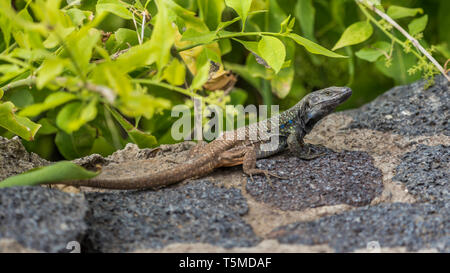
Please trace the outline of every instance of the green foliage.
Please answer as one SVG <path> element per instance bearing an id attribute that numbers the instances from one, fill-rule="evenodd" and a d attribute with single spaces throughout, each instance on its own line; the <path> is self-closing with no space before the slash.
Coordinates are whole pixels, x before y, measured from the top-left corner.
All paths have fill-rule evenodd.
<path id="1" fill-rule="evenodd" d="M 171 125 L 175 121 L 170 115 L 170 108 L 178 103 L 193 107 L 192 98 L 200 98 L 203 106 L 215 104 L 222 108 L 239 104 L 281 104 L 281 111 L 295 103 L 309 91 L 333 85 L 349 85 L 356 91 L 344 108 L 359 106 L 395 84 L 403 84 L 418 79 L 419 73 L 431 79 L 438 71 L 399 31 L 368 8 L 373 5 L 394 19 L 442 63 L 449 57 L 450 34 L 447 29 L 449 1 L 431 0 L 332 0 L 328 1 L 296 0 L 130 0 L 65 1 L 57 0 L 16 1 L 0 0 L 0 134 L 9 137 L 17 135 L 24 139 L 27 148 L 49 159 L 73 159 L 93 153 L 108 155 L 132 142 L 143 148 L 174 142 L 170 134 Z"/>
<path id="2" fill-rule="evenodd" d="M 417 14 L 421 14 L 423 13 L 423 9 L 419 8 L 408 8 L 400 6 L 392 5 L 388 8 L 387 13 L 392 19 L 398 19 L 406 17 L 413 17 L 417 15 Z"/>
<path id="3" fill-rule="evenodd" d="M 40 167 L 29 171 L 22 174 L 10 177 L 0 182 L 0 188 L 23 186 L 29 186 L 38 185 L 44 183 L 48 184 L 49 183 L 62 181 L 67 180 L 72 180 L 85 179 L 94 177 L 99 174 L 96 172 L 88 171 L 74 163 L 66 161 L 62 161 L 45 167 Z"/>
<path id="4" fill-rule="evenodd" d="M 333 51 L 346 46 L 358 44 L 363 42 L 370 38 L 370 37 L 373 33 L 373 29 L 371 24 L 370 23 L 366 21 L 361 21 L 363 22 L 358 22 L 351 25 L 345 30 L 341 37 L 333 48 Z"/>
<path id="5" fill-rule="evenodd" d="M 36 124 L 27 118 L 14 115 L 15 109 L 14 104 L 10 102 L 4 102 L 0 104 L 0 126 L 6 128 L 13 133 L 16 134 L 24 139 L 29 141 L 33 140 L 36 133 L 41 126 L 40 124 Z"/>

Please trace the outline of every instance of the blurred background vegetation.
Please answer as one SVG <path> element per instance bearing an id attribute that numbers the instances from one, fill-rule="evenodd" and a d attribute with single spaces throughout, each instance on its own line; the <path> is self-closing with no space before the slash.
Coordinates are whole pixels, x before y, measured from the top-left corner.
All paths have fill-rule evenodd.
<path id="1" fill-rule="evenodd" d="M 108 155 L 130 142 L 137 143 L 141 148 L 176 142 L 171 138 L 170 129 L 176 118 L 170 116 L 170 105 L 185 104 L 192 108 L 192 101 L 182 90 L 174 91 L 171 85 L 222 104 L 279 104 L 281 111 L 293 105 L 309 92 L 330 86 L 350 86 L 354 91 L 352 97 L 337 110 L 356 108 L 372 100 L 393 86 L 410 83 L 421 78 L 421 73 L 411 74 L 407 71 L 419 61 L 396 44 L 387 67 L 386 58 L 382 56 L 371 62 L 357 57 L 355 53 L 371 44 L 382 41 L 392 43 L 383 32 L 374 26 L 373 35 L 364 43 L 337 49 L 336 53 L 349 58 L 334 58 L 318 54 L 313 54 L 291 39 L 280 37 L 285 47 L 287 61 L 276 75 L 271 69 L 260 64 L 261 60 L 240 42 L 234 39 L 221 40 L 215 44 L 217 56 L 209 56 L 209 51 L 196 52 L 192 58 L 172 49 L 167 60 L 160 59 L 126 68 L 106 66 L 121 61 L 125 66 L 139 57 L 129 50 L 156 38 L 156 19 L 160 13 L 157 1 L 49 1 L 8 1 L 0 0 L 2 5 L 0 47 L 0 87 L 4 87 L 2 100 L 5 114 L 18 114 L 15 121 L 23 125 L 30 121 L 40 125 L 27 141 L 25 137 L 23 142 L 27 149 L 51 160 L 71 159 L 94 153 Z M 280 27 L 289 15 L 296 20 L 291 31 L 331 50 L 347 27 L 366 18 L 354 0 L 253 0 L 245 27 L 245 32 L 263 32 L 280 33 Z M 421 42 L 442 65 L 450 56 L 450 15 L 450 0 L 384 0 L 380 2 L 386 10 L 393 5 L 419 9 L 416 18 L 427 14 L 428 18 Z M 165 43 L 198 23 L 212 30 L 216 30 L 220 23 L 235 19 L 239 14 L 221 0 L 173 0 L 176 6 L 167 4 L 166 22 L 175 22 L 179 34 L 172 34 L 172 30 L 160 33 L 162 51 Z M 74 32 L 58 39 L 51 36 L 59 30 L 55 25 L 42 29 L 36 24 L 29 28 L 23 25 L 27 22 L 51 22 L 57 24 L 65 19 L 52 19 L 57 8 L 70 17 L 71 23 L 62 23 L 61 34 L 68 29 Z M 93 27 L 100 32 L 83 42 L 94 41 L 92 45 L 78 44 L 78 49 L 73 46 L 85 37 L 80 34 L 99 12 L 99 5 L 109 13 Z M 86 86 L 87 81 L 114 89 L 119 95 L 119 101 L 112 104 Z M 200 79 L 200 60 L 205 53 L 211 61 L 218 57 L 219 71 L 213 71 L 209 65 L 205 80 Z M 37 84 L 28 84 L 5 88 L 10 84 L 33 76 L 37 70 Z M 6 12 L 6 6 L 19 13 L 25 21 L 9 29 L 5 26 L 14 24 L 14 16 Z M 18 133 L 11 124 L 0 127 L 0 135 L 10 138 Z M 85 73 L 81 60 L 86 57 L 80 53 L 81 72 L 77 71 L 77 51 L 89 50 Z M 71 95 L 63 95 L 57 103 L 44 103 L 49 96 L 61 90 Z M 243 28 L 239 21 L 226 27 L 228 32 L 239 33 Z M 122 51 L 129 59 L 119 57 L 117 61 L 109 60 L 102 64 L 101 60 Z M 46 81 L 62 75 L 69 79 L 63 83 Z M 414 16 L 397 19 L 405 28 Z M 185 46 L 179 36 L 175 38 L 175 46 Z M 76 82 L 77 77 L 87 77 L 81 86 Z M 216 72 L 217 82 L 211 82 L 211 71 Z M 154 82 L 136 82 L 132 80 L 148 78 Z M 196 81 L 201 82 L 198 89 L 190 88 Z M 57 61 L 43 65 L 57 55 Z M 184 76 L 181 80 L 173 77 L 178 73 Z M 252 41 L 256 39 L 244 37 L 241 41 Z M 45 69 L 59 73 L 48 73 L 43 77 Z M 23 61 L 28 68 L 19 67 Z M 204 84 L 214 85 L 208 90 Z M 200 23 L 188 16 L 199 18 Z M 42 54 L 33 59 L 33 54 Z"/>

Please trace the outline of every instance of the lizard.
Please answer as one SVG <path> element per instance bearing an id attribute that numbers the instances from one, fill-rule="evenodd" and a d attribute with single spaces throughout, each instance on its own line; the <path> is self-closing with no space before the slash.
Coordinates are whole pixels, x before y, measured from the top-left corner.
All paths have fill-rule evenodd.
<path id="1" fill-rule="evenodd" d="M 304 136 L 310 132 L 316 124 L 320 120 L 335 110 L 335 108 L 351 96 L 352 90 L 347 87 L 329 87 L 308 94 L 296 104 L 287 110 L 264 120 L 230 131 L 223 132 L 218 138 L 206 144 L 193 147 L 189 160 L 171 168 L 153 173 L 135 177 L 116 177 L 102 178 L 96 177 L 88 179 L 59 181 L 58 184 L 74 186 L 84 186 L 111 189 L 158 189 L 188 179 L 204 176 L 212 172 L 217 168 L 238 165 L 242 164 L 244 173 L 250 176 L 258 174 L 277 176 L 266 170 L 256 169 L 256 159 L 269 157 L 286 149 L 290 150 L 300 158 L 311 159 L 309 148 L 303 141 Z M 261 149 L 262 144 L 267 145 L 267 149 Z M 277 137 L 278 141 L 272 141 L 272 137 Z M 252 140 L 250 136 L 257 136 Z M 279 130 L 274 130 L 277 125 Z"/>

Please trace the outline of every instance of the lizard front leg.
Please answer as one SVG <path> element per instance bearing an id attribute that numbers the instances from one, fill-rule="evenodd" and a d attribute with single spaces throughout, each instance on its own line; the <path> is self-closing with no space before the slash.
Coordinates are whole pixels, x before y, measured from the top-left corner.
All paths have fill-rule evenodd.
<path id="1" fill-rule="evenodd" d="M 253 175 L 260 174 L 264 174 L 268 179 L 271 184 L 270 176 L 276 177 L 282 179 L 286 179 L 286 177 L 282 177 L 267 170 L 256 169 L 256 164 L 257 156 L 256 147 L 253 146 L 249 147 L 245 147 L 240 146 L 227 151 L 222 153 L 220 157 L 220 162 L 221 162 L 220 166 L 233 166 L 237 165 L 242 164 L 244 173 L 250 176 L 253 182 Z"/>
<path id="2" fill-rule="evenodd" d="M 303 139 L 298 137 L 295 133 L 288 135 L 287 143 L 290 151 L 295 154 L 298 158 L 305 160 L 311 160 L 319 157 L 323 155 L 325 153 L 321 153 L 315 154 L 311 151 L 310 144 L 308 144 L 304 143 Z"/>

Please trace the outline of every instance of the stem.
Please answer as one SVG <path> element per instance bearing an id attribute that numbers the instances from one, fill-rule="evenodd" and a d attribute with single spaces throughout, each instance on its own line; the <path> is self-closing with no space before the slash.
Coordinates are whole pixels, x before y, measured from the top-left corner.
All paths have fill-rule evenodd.
<path id="1" fill-rule="evenodd" d="M 385 13 L 375 7 L 373 4 L 365 3 L 365 5 L 389 23 L 407 38 L 416 48 L 418 50 L 435 65 L 436 68 L 446 77 L 449 82 L 450 78 L 447 74 L 443 68 L 428 52 L 428 51 L 423 48 L 417 40 L 413 37 L 397 23 L 390 17 Z M 360 0 L 356 0 L 359 6 L 364 5 L 364 3 Z M 367 12 L 364 13 L 367 15 Z M 400 43 L 403 44 L 403 42 Z"/>
<path id="2" fill-rule="evenodd" d="M 30 76 L 30 77 L 12 82 L 6 85 L 7 86 L 0 87 L 0 89 L 1 89 L 5 92 L 15 88 L 25 86 L 29 86 L 34 85 L 36 76 Z"/>
<path id="3" fill-rule="evenodd" d="M 81 83 L 77 85 L 81 88 L 85 88 L 90 91 L 98 93 L 104 97 L 109 103 L 113 103 L 117 94 L 113 90 L 108 87 L 87 82 L 88 83 Z M 6 85 L 7 86 L 0 87 L 1 90 L 2 88 L 5 92 L 18 87 L 35 85 L 36 81 L 36 76 L 30 76 L 27 78 L 23 79 L 12 82 Z M 67 79 L 63 77 L 57 77 L 54 81 L 61 84 L 67 81 Z"/>
<path id="4" fill-rule="evenodd" d="M 215 42 L 221 39 L 233 38 L 238 37 L 251 36 L 255 36 L 268 35 L 281 37 L 285 35 L 280 33 L 264 32 L 238 32 L 234 33 L 230 33 L 224 34 L 219 36 L 220 33 L 217 33 L 217 37 L 213 40 L 207 44 Z M 176 51 L 180 52 L 188 50 L 194 48 L 198 46 L 207 45 L 204 43 L 197 43 L 179 49 Z"/>
<path id="5" fill-rule="evenodd" d="M 30 66 L 29 64 L 22 61 L 14 58 L 7 55 L 0 55 L 0 60 L 1 60 L 16 64 L 25 68 L 30 68 Z"/>
<path id="6" fill-rule="evenodd" d="M 203 99 L 210 104 L 214 104 L 211 100 L 195 93 L 189 91 L 189 90 L 161 82 L 153 81 L 155 80 L 145 79 L 133 79 L 132 82 L 153 85 L 165 88 L 182 94 L 190 97 L 195 98 Z"/>

